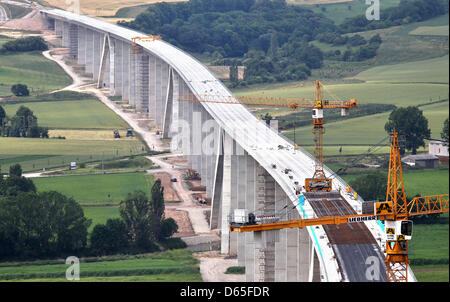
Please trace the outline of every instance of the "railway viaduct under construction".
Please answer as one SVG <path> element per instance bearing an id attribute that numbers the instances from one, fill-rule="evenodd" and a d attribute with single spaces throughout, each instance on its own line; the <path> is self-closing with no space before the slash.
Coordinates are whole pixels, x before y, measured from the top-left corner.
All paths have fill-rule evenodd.
<path id="1" fill-rule="evenodd" d="M 323 171 L 327 177 L 333 177 L 332 192 L 306 193 L 304 202 L 300 203 L 295 189 L 314 173 L 314 157 L 291 142 L 263 121 L 258 120 L 244 105 L 207 102 L 202 102 L 202 95 L 208 94 L 233 98 L 232 93 L 202 64 L 188 54 L 160 39 L 135 39 L 145 34 L 85 16 L 61 10 L 43 8 L 40 12 L 49 30 L 53 30 L 62 40 L 62 46 L 70 49 L 70 53 L 101 88 L 109 88 L 111 96 L 120 96 L 137 110 L 147 113 L 160 129 L 162 138 L 172 139 L 172 147 L 187 157 L 192 168 L 199 172 L 211 204 L 210 229 L 220 229 L 221 243 L 221 253 L 237 256 L 239 266 L 245 266 L 246 282 L 295 282 L 306 281 L 330 282 L 387 281 L 384 250 L 384 226 L 380 221 L 372 220 L 338 225 L 314 226 L 238 234 L 229 231 L 229 214 L 237 208 L 259 213 L 269 218 L 273 213 L 294 219 L 338 215 L 361 214 L 363 199 L 345 191 L 347 184 L 325 166 Z M 196 96 L 199 102 L 185 102 L 183 98 L 187 94 Z M 412 270 L 408 269 L 408 281 L 416 281 Z"/>

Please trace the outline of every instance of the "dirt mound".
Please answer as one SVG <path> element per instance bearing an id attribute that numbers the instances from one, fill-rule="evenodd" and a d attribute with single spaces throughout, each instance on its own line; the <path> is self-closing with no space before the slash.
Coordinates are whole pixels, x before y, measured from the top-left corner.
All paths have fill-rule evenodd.
<path id="1" fill-rule="evenodd" d="M 186 211 L 171 209 L 166 209 L 165 212 L 165 217 L 167 218 L 171 218 L 175 220 L 178 226 L 178 232 L 173 235 L 173 237 L 187 237 L 194 236 L 195 234 L 189 219 L 188 212 Z"/>
<path id="2" fill-rule="evenodd" d="M 45 25 L 43 18 L 42 18 L 40 13 L 36 10 L 34 10 L 34 11 L 20 19 L 15 19 L 5 22 L 2 26 L 3 28 L 7 28 L 19 30 L 36 31 L 44 30 L 45 28 L 44 23 Z"/>

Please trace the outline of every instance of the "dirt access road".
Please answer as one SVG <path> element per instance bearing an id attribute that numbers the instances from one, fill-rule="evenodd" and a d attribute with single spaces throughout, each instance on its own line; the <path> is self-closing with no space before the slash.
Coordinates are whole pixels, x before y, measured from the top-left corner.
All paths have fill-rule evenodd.
<path id="1" fill-rule="evenodd" d="M 74 72 L 71 66 L 68 66 L 65 62 L 62 55 L 52 55 L 52 51 L 45 51 L 44 56 L 60 65 L 73 80 L 73 83 L 63 89 L 93 94 L 98 98 L 109 108 L 126 121 L 135 132 L 139 133 L 147 145 L 152 149 L 156 151 L 168 150 L 168 144 L 163 142 L 155 133 L 150 131 L 147 127 L 143 127 L 136 118 L 136 114 L 130 112 L 126 112 L 119 106 L 108 98 L 110 92 L 105 89 L 98 89 L 95 84 L 89 83 L 89 79 L 84 79 Z M 181 181 L 172 183 L 173 187 L 180 199 L 180 203 L 176 204 L 167 204 L 168 217 L 178 214 L 185 217 L 182 213 L 186 212 L 195 235 L 184 239 L 194 241 L 198 240 L 203 241 L 221 240 L 216 233 L 211 231 L 205 217 L 204 212 L 208 208 L 203 205 L 196 204 L 191 196 L 192 193 L 182 185 Z M 225 259 L 225 255 L 221 255 L 217 252 L 211 252 L 207 253 L 196 253 L 196 257 L 200 260 L 200 270 L 204 281 L 213 282 L 241 282 L 245 281 L 245 275 L 236 275 L 224 274 L 227 268 L 231 266 L 237 266 L 237 259 Z M 156 170 L 149 170 L 148 173 L 167 173 L 172 178 L 182 179 L 182 175 L 188 167 L 173 165 L 163 160 L 163 158 L 178 156 L 181 154 L 165 154 L 147 157 L 161 167 Z"/>

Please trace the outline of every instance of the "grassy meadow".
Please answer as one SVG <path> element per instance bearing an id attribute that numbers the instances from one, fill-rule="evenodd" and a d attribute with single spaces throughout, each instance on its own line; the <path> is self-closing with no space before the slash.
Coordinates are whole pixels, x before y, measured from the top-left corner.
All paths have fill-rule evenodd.
<path id="1" fill-rule="evenodd" d="M 25 106 L 31 109 L 38 118 L 39 125 L 53 129 L 125 129 L 129 126 L 111 110 L 98 100 L 93 98 L 86 98 L 88 99 L 76 100 L 41 102 L 26 102 L 8 105 L 7 103 L 4 108 L 9 116 L 13 116 L 20 106 Z"/>
<path id="2" fill-rule="evenodd" d="M 19 107 L 23 105 L 31 109 L 38 119 L 38 125 L 49 128 L 49 139 L 41 139 L 0 137 L 0 161 L 3 171 L 7 171 L 10 165 L 20 163 L 26 172 L 59 167 L 67 167 L 71 161 L 79 162 L 89 162 L 105 160 L 146 153 L 145 145 L 136 137 L 125 137 L 128 124 L 98 100 L 92 97 L 79 94 L 61 94 L 53 95 L 33 96 L 25 98 L 13 98 L 2 104 L 8 116 L 13 116 Z M 120 139 L 114 139 L 113 134 L 113 129 L 118 129 L 122 136 Z"/>
<path id="3" fill-rule="evenodd" d="M 108 218 L 119 218 L 119 203 L 126 198 L 127 194 L 139 190 L 146 192 L 150 199 L 150 192 L 154 182 L 153 176 L 144 172 L 132 172 L 128 173 L 82 175 L 60 176 L 37 178 L 32 178 L 39 192 L 54 190 L 74 199 L 82 206 L 86 217 L 92 220 L 89 230 L 90 233 L 96 224 L 105 224 Z"/>
<path id="4" fill-rule="evenodd" d="M 168 281 L 201 282 L 202 280 L 199 270 L 198 264 L 198 260 L 193 257 L 191 252 L 185 249 L 131 256 L 113 256 L 97 258 L 80 258 L 80 282 L 105 281 Z M 58 282 L 67 281 L 64 276 L 69 265 L 66 265 L 64 260 L 50 260 L 48 261 L 40 261 L 20 263 L 0 263 L 0 281 L 26 281 L 41 282 L 58 281 Z"/>
<path id="5" fill-rule="evenodd" d="M 369 6 L 363 1 L 355 0 L 357 1 L 318 1 L 296 0 L 289 0 L 286 2 L 300 5 L 304 5 L 312 10 L 317 13 L 321 13 L 327 17 L 335 22 L 335 24 L 340 24 L 347 18 L 353 17 L 359 15 L 364 15 L 366 11 Z M 400 2 L 400 0 L 382 0 L 380 6 L 381 9 L 397 6 Z M 318 3 L 320 5 L 314 5 Z"/>
<path id="6" fill-rule="evenodd" d="M 18 83 L 24 84 L 28 86 L 30 92 L 48 92 L 59 89 L 72 83 L 71 79 L 56 63 L 44 58 L 40 52 L 31 52 L 29 53 L 5 54 L 0 55 L 0 85 L 5 86 L 11 86 Z"/>
<path id="7" fill-rule="evenodd" d="M 127 173 L 109 174 L 87 175 L 80 175 L 52 177 L 32 178 L 39 192 L 44 191 L 55 190 L 73 198 L 82 205 L 93 205 L 116 204 L 125 199 L 127 194 L 136 190 L 140 190 L 149 193 L 153 182 L 153 176 L 140 171 L 140 173 Z"/>

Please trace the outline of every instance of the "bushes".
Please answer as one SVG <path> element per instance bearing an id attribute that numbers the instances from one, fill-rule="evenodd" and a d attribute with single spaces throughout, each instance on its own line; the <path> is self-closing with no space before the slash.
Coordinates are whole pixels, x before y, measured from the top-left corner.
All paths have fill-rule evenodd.
<path id="1" fill-rule="evenodd" d="M 174 249 L 182 249 L 187 247 L 187 245 L 182 239 L 178 238 L 169 238 L 161 241 L 161 244 L 164 248 L 169 250 Z"/>
<path id="2" fill-rule="evenodd" d="M 416 0 L 410 1 L 402 0 L 398 6 L 381 10 L 380 14 L 381 20 L 376 20 L 372 21 L 368 20 L 365 15 L 347 19 L 339 27 L 340 32 L 344 33 L 364 31 L 389 27 L 399 25 L 422 21 L 441 15 L 443 15 L 448 12 L 448 0 Z"/>
<path id="3" fill-rule="evenodd" d="M 233 267 L 228 267 L 225 273 L 226 274 L 245 274 L 245 266 L 231 266 Z"/>
<path id="4" fill-rule="evenodd" d="M 37 138 L 41 137 L 44 138 L 48 138 L 48 128 L 39 127 L 37 123 L 37 118 L 32 111 L 28 108 L 24 106 L 20 106 L 16 113 L 16 115 L 11 118 L 6 117 L 2 119 L 3 125 L 2 134 L 9 137 L 20 137 Z"/>
<path id="5" fill-rule="evenodd" d="M 178 226 L 172 218 L 164 219 L 164 209 L 163 188 L 159 179 L 154 184 L 151 191 L 152 197 L 150 202 L 145 193 L 141 191 L 137 191 L 128 195 L 126 199 L 120 203 L 120 219 L 109 219 L 105 225 L 96 225 L 91 236 L 91 246 L 92 252 L 96 255 L 108 255 L 116 253 L 134 253 L 159 251 L 160 249 L 157 243 L 161 244 L 165 249 L 185 248 L 186 244 L 179 239 L 169 239 L 178 230 Z"/>
<path id="6" fill-rule="evenodd" d="M 245 85 L 256 83 L 306 79 L 312 68 L 320 68 L 323 59 L 320 49 L 311 46 L 308 42 L 312 41 L 315 36 L 323 32 L 335 32 L 336 28 L 332 21 L 303 7 L 288 4 L 283 0 L 278 1 L 232 0 L 211 1 L 207 0 L 192 0 L 173 4 L 159 3 L 152 5 L 144 12 L 137 16 L 135 20 L 130 22 L 118 22 L 122 25 L 145 32 L 160 34 L 169 42 L 186 50 L 202 54 L 218 61 L 224 58 L 230 62 L 234 59 L 234 64 L 224 64 L 230 66 L 246 65 L 245 80 Z M 306 70 L 287 70 L 291 66 L 298 66 L 302 64 L 307 65 Z M 230 85 L 234 87 L 241 86 L 240 81 L 232 80 Z M 225 65 L 218 62 L 212 63 L 216 65 Z M 238 65 L 235 59 L 241 60 Z"/>
<path id="7" fill-rule="evenodd" d="M 19 84 L 12 85 L 11 90 L 11 92 L 16 96 L 20 96 L 18 97 L 25 96 L 29 96 L 29 91 L 26 85 L 20 84 Z"/>
<path id="8" fill-rule="evenodd" d="M 0 50 L 2 52 L 18 52 L 37 51 L 41 51 L 48 50 L 48 47 L 44 40 L 40 37 L 31 36 L 33 37 L 28 37 L 14 40 L 6 42 L 2 47 Z"/>
<path id="9" fill-rule="evenodd" d="M 56 192 L 45 192 L 41 193 L 29 192 L 21 192 L 15 196 L 11 196 L 0 198 L 0 217 L 2 224 L 0 227 L 0 258 L 6 259 L 13 258 L 44 258 L 78 253 L 84 250 L 87 242 L 87 231 L 90 221 L 85 218 L 81 206 L 72 199 Z"/>

